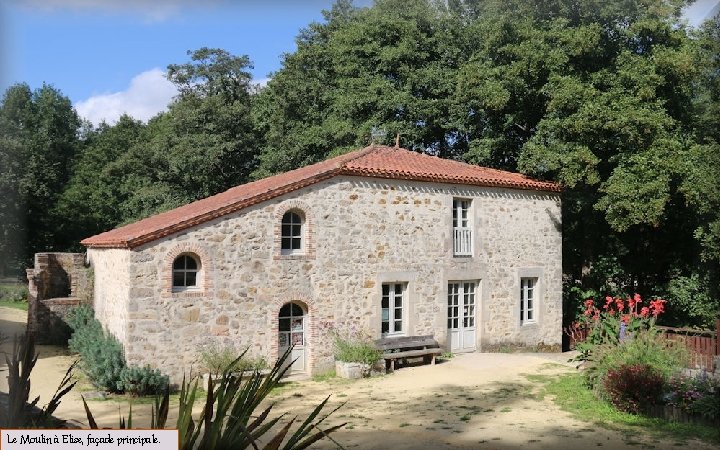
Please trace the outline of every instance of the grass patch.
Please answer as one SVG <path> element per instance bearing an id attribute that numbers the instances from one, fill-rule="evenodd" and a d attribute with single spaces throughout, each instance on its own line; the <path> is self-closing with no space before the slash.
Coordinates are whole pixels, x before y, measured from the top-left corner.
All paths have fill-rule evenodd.
<path id="1" fill-rule="evenodd" d="M 328 381 L 336 377 L 336 374 L 335 369 L 333 369 L 329 371 L 324 373 L 312 376 L 312 380 L 315 382 L 323 382 Z"/>
<path id="2" fill-rule="evenodd" d="M 28 310 L 28 303 L 24 301 L 2 300 L 0 300 L 0 307 L 3 307 L 15 309 L 26 311 Z"/>
<path id="3" fill-rule="evenodd" d="M 555 377 L 535 376 L 527 376 L 529 380 L 545 383 L 544 394 L 553 395 L 555 403 L 562 409 L 569 412 L 577 419 L 592 423 L 596 423 L 610 429 L 618 429 L 629 428 L 640 429 L 650 434 L 660 435 L 682 441 L 695 438 L 714 443 L 720 443 L 720 430 L 696 424 L 670 422 L 657 418 L 652 418 L 621 412 L 617 410 L 608 403 L 598 399 L 594 395 L 585 385 L 582 375 L 578 373 L 572 373 Z"/>
<path id="4" fill-rule="evenodd" d="M 278 385 L 271 390 L 269 396 L 277 396 L 288 393 L 292 391 L 296 391 L 300 388 L 300 384 L 296 382 L 290 381 L 280 381 Z"/>
<path id="5" fill-rule="evenodd" d="M 545 370 L 564 369 L 568 367 L 564 365 L 559 363 L 551 362 L 550 362 L 542 364 L 539 368 L 540 371 Z"/>
<path id="6" fill-rule="evenodd" d="M 28 307 L 27 299 L 28 297 L 28 290 L 27 283 L 19 283 L 5 282 L 0 284 L 0 307 L 5 307 L 27 311 Z"/>

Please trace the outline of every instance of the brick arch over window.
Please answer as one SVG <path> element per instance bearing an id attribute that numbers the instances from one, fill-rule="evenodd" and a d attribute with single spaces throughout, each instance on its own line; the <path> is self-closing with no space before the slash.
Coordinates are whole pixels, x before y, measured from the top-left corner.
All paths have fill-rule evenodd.
<path id="1" fill-rule="evenodd" d="M 294 294 L 290 294 L 273 300 L 268 304 L 268 322 L 270 325 L 270 337 L 271 341 L 269 346 L 271 363 L 277 360 L 279 356 L 279 317 L 280 309 L 285 305 L 289 303 L 295 303 L 302 307 L 305 313 L 306 351 L 305 357 L 307 362 L 306 368 L 308 373 L 312 373 L 312 369 L 314 365 L 313 356 L 313 351 L 318 340 L 319 334 L 315 309 L 315 302 L 308 296 L 304 294 Z"/>
<path id="2" fill-rule="evenodd" d="M 212 295 L 213 288 L 211 278 L 214 265 L 207 251 L 201 245 L 188 243 L 189 244 L 180 244 L 170 249 L 164 260 L 161 272 L 162 292 L 162 297 L 176 297 L 180 298 L 195 297 L 206 297 Z M 197 258 L 200 264 L 197 281 L 197 289 L 173 292 L 173 264 L 176 258 L 184 254 L 192 255 Z"/>
<path id="3" fill-rule="evenodd" d="M 279 204 L 276 209 L 275 213 L 274 236 L 274 252 L 273 256 L 275 260 L 284 259 L 289 259 L 308 260 L 315 259 L 316 246 L 314 217 L 310 208 L 305 202 L 298 200 L 289 200 Z M 294 212 L 300 215 L 303 219 L 302 233 L 303 247 L 302 253 L 283 254 L 282 249 L 282 222 L 284 215 L 288 212 Z"/>

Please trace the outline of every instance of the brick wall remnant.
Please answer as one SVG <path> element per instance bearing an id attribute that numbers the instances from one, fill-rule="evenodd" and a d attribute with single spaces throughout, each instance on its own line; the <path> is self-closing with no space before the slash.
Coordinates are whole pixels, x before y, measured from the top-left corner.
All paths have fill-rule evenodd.
<path id="1" fill-rule="evenodd" d="M 92 278 L 90 270 L 85 265 L 85 255 L 78 253 L 36 253 L 34 263 L 34 268 L 26 270 L 29 283 L 28 308 L 28 332 L 34 334 L 38 344 L 51 344 L 62 345 L 66 344 L 71 331 L 65 320 L 69 311 L 79 304 L 92 302 Z"/>

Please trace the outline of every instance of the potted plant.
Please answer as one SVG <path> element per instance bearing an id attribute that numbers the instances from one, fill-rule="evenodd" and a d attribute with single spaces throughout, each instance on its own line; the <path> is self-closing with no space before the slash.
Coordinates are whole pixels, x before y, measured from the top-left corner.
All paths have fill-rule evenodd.
<path id="1" fill-rule="evenodd" d="M 356 379 L 370 376 L 373 373 L 384 373 L 384 364 L 378 365 L 382 358 L 382 354 L 381 350 L 377 349 L 373 342 L 367 334 L 358 334 L 342 336 L 338 333 L 334 333 L 334 351 L 336 370 L 336 375 L 343 378 Z"/>

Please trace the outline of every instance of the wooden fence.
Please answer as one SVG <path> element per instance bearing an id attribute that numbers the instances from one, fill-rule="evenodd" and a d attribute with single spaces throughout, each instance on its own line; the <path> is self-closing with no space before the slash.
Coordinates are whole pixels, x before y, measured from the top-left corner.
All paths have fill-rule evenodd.
<path id="1" fill-rule="evenodd" d="M 710 371 L 720 370 L 720 367 L 715 367 L 715 358 L 720 355 L 720 346 L 718 340 L 718 333 L 720 330 L 720 319 L 718 319 L 715 326 L 715 330 L 699 330 L 658 326 L 657 328 L 663 332 L 666 338 L 684 343 L 690 351 L 691 355 L 691 359 L 689 365 L 691 369 L 703 369 Z M 569 337 L 569 345 L 570 349 L 574 349 L 576 344 L 584 341 L 587 337 L 589 330 L 585 328 L 578 328 L 566 327 L 563 332 Z"/>

